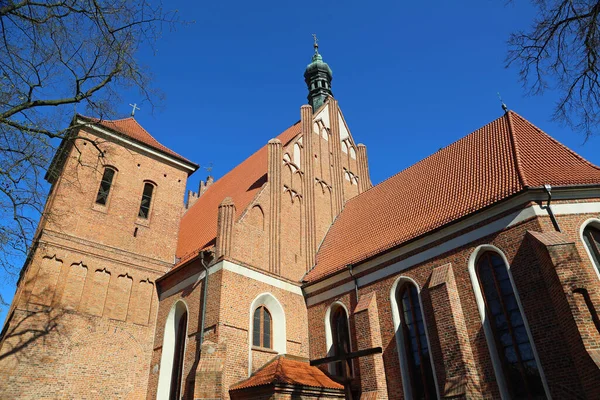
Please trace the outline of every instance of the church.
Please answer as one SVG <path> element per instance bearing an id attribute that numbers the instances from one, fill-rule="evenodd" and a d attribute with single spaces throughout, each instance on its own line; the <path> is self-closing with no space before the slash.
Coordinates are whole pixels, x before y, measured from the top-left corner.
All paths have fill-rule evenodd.
<path id="1" fill-rule="evenodd" d="M 164 146 L 132 117 L 113 121 L 76 115 L 45 176 L 52 187 L 0 337 L 0 399 L 305 399 L 600 399 L 600 170 L 510 109 L 493 121 L 375 186 L 370 181 L 366 145 L 356 143 L 332 89 L 332 71 L 316 49 L 304 73 L 309 103 L 300 107 L 300 118 L 223 177 L 202 181 L 197 192 L 185 193 L 187 180 L 199 165 Z"/>

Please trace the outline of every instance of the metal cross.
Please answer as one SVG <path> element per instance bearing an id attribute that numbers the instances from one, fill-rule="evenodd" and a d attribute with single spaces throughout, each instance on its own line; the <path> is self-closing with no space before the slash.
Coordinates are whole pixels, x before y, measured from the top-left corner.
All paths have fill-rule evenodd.
<path id="1" fill-rule="evenodd" d="M 312 34 L 314 41 L 314 47 L 317 48 L 318 48 L 318 40 L 316 34 Z"/>
<path id="2" fill-rule="evenodd" d="M 128 104 L 132 107 L 133 107 L 131 114 L 132 118 L 134 116 L 136 109 L 139 110 L 140 110 L 140 108 L 136 106 L 138 105 L 135 103 L 133 104 Z"/>

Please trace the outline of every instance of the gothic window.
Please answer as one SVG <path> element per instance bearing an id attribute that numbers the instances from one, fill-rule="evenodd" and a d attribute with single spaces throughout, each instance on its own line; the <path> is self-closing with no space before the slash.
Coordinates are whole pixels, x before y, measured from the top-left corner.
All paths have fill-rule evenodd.
<path id="1" fill-rule="evenodd" d="M 183 371 L 183 364 L 185 353 L 185 346 L 187 326 L 187 309 L 181 316 L 176 328 L 175 347 L 171 380 L 170 394 L 169 399 L 172 400 L 178 400 L 181 398 L 181 394 Z"/>
<path id="2" fill-rule="evenodd" d="M 154 188 L 154 184 L 147 182 L 145 182 L 141 201 L 139 210 L 138 217 L 146 219 L 149 217 L 150 210 L 152 199 Z"/>
<path id="3" fill-rule="evenodd" d="M 338 306 L 333 310 L 330 319 L 332 338 L 332 347 L 330 351 L 333 356 L 338 356 L 350 353 L 350 338 L 348 326 L 348 318 L 345 310 L 342 306 Z M 341 377 L 351 377 L 350 360 L 342 360 L 334 363 L 333 375 Z"/>
<path id="4" fill-rule="evenodd" d="M 271 315 L 265 306 L 260 306 L 254 311 L 253 324 L 253 346 L 256 346 L 266 348 L 272 348 L 272 320 Z"/>
<path id="5" fill-rule="evenodd" d="M 409 376 L 407 380 L 410 382 L 412 397 L 415 399 L 434 399 L 437 397 L 430 356 L 430 352 L 424 324 L 424 318 L 420 304 L 418 290 L 414 283 L 405 282 L 397 292 L 397 303 L 400 310 L 400 328 L 402 331 L 402 340 L 406 356 L 406 363 L 408 367 Z"/>
<path id="6" fill-rule="evenodd" d="M 108 198 L 114 177 L 115 173 L 114 169 L 109 167 L 105 167 L 104 171 L 96 199 L 95 203 L 102 205 L 107 205 Z"/>
<path id="7" fill-rule="evenodd" d="M 595 267 L 600 274 L 600 229 L 594 226 L 588 225 L 583 232 L 583 239 L 586 246 L 590 254 L 593 261 Z"/>
<path id="8" fill-rule="evenodd" d="M 517 299 L 508 272 L 507 266 L 499 254 L 489 251 L 482 254 L 477 261 L 476 272 L 485 302 L 486 314 L 488 318 L 507 387 L 512 399 L 546 399 L 538 365 L 534 357 L 533 349 Z"/>
<path id="9" fill-rule="evenodd" d="M 174 400 L 180 400 L 182 397 L 182 385 L 184 378 L 184 365 L 187 336 L 188 313 L 186 304 L 182 300 L 178 300 L 172 307 L 166 319 L 163 336 L 162 354 L 160 363 L 157 392 L 156 398 Z"/>

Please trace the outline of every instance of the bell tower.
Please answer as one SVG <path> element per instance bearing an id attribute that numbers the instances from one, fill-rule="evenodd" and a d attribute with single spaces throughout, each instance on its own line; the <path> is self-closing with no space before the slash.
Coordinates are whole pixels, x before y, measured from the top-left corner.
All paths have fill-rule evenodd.
<path id="1" fill-rule="evenodd" d="M 324 62 L 322 57 L 318 51 L 318 41 L 315 35 L 313 33 L 314 41 L 314 50 L 315 52 L 312 58 L 312 62 L 305 69 L 304 76 L 309 92 L 307 99 L 312 108 L 314 113 L 324 102 L 328 96 L 333 96 L 331 89 L 332 71 L 326 62 Z"/>

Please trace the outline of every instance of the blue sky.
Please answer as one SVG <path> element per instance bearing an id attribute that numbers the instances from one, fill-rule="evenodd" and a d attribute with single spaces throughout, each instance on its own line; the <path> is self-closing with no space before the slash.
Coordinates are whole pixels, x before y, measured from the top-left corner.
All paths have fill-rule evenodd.
<path id="1" fill-rule="evenodd" d="M 312 55 L 312 33 L 318 34 L 321 54 L 333 71 L 332 88 L 356 141 L 367 145 L 372 182 L 377 183 L 502 115 L 497 91 L 509 107 L 595 164 L 600 164 L 600 135 L 584 143 L 583 136 L 551 120 L 557 94 L 549 90 L 544 96 L 528 97 L 519 82 L 517 68 L 504 68 L 509 33 L 529 27 L 536 13 L 528 1 L 520 0 L 507 4 L 503 0 L 403 2 L 397 1 L 338 1 L 316 2 L 264 1 L 168 1 L 166 6 L 178 9 L 182 18 L 197 21 L 165 33 L 157 45 L 157 54 L 142 48 L 140 58 L 154 76 L 154 85 L 167 96 L 161 106 L 152 112 L 150 105 L 141 103 L 136 119 L 163 144 L 205 167 L 212 166 L 212 173 L 217 179 L 298 119 L 307 94 L 302 74 Z M 141 101 L 137 94 L 126 92 L 117 117 L 127 117 L 131 109 L 127 104 Z M 197 190 L 198 182 L 209 173 L 201 169 L 190 178 L 188 188 Z M 3 288 L 3 292 L 14 292 L 14 288 Z"/>

